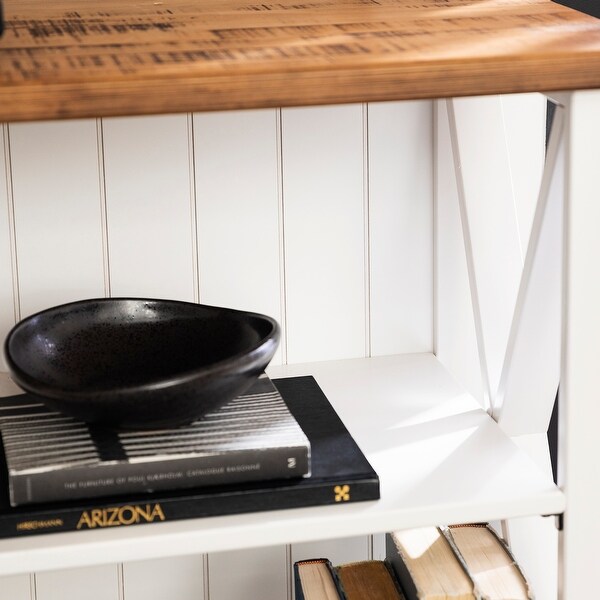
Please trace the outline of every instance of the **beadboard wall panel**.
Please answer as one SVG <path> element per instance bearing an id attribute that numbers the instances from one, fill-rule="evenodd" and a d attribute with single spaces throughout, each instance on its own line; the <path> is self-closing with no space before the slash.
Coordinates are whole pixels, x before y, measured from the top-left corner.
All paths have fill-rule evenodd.
<path id="1" fill-rule="evenodd" d="M 9 127 L 16 238 L 20 308 L 21 318 L 39 310 L 69 301 L 90 297 L 101 297 L 105 295 L 101 221 L 100 182 L 96 121 L 92 120 L 14 124 Z"/>
<path id="2" fill-rule="evenodd" d="M 418 140 L 420 126 L 432 131 L 425 103 L 377 106 L 372 111 L 373 131 L 369 131 L 366 105 L 199 115 L 147 117 L 84 122 L 87 133 L 70 137 L 60 129 L 76 122 L 55 123 L 41 134 L 52 155 L 38 157 L 36 136 L 31 135 L 12 158 L 22 166 L 17 180 L 22 181 L 32 155 L 36 173 L 45 173 L 38 163 L 59 164 L 63 178 L 83 162 L 88 172 L 75 194 L 79 199 L 94 196 L 94 211 L 87 217 L 80 253 L 95 259 L 67 257 L 93 266 L 94 293 L 85 288 L 87 279 L 74 267 L 62 273 L 63 262 L 56 257 L 46 278 L 57 281 L 57 289 L 71 286 L 75 297 L 106 294 L 160 296 L 230 305 L 275 315 L 289 335 L 279 360 L 294 362 L 399 351 L 422 351 L 431 339 L 431 315 L 427 303 L 432 277 L 431 263 L 402 290 L 397 281 L 414 274 L 385 257 L 386 251 L 408 254 L 408 240 L 423 239 L 423 253 L 431 241 L 431 198 L 426 186 L 398 183 L 394 162 L 421 161 L 420 169 L 431 171 L 431 158 Z M 291 591 L 291 563 L 301 556 L 326 555 L 339 562 L 368 558 L 373 541 L 369 535 L 354 539 L 231 553 L 130 563 L 99 568 L 37 574 L 37 599 L 88 597 L 91 582 L 93 598 L 139 600 L 164 595 L 164 582 L 176 582 L 180 598 L 233 598 L 242 591 L 288 598 Z M 22 213 L 15 232 L 20 245 L 33 254 L 34 235 L 20 236 L 39 222 L 37 212 Z M 420 158 L 405 156 L 410 143 L 404 139 L 400 149 L 383 124 L 389 118 L 396 132 L 409 131 Z M 26 291 L 27 311 L 37 310 L 47 293 L 32 280 Z M 57 239 L 71 236 L 70 220 L 59 210 L 60 220 L 45 218 Z M 46 206 L 35 188 L 20 188 L 19 198 Z M 394 156 L 373 172 L 368 187 L 369 147 L 379 160 Z M 420 335 L 412 326 L 409 305 L 419 310 Z M 14 321 L 10 303 L 0 305 L 0 319 Z M 0 258 L 10 265 L 10 241 L 0 229 L 6 256 Z M 392 318 L 396 303 L 401 302 L 406 320 Z M 411 227 L 422 231 L 409 238 L 406 230 L 408 217 L 416 219 Z M 387 220 L 404 233 L 396 240 Z M 244 253 L 236 253 L 240 238 L 247 240 Z M 14 584 L 27 593 L 27 577 Z M 18 128 L 42 127 L 48 124 L 25 124 Z M 373 342 L 369 348 L 370 324 L 374 330 Z"/>
<path id="3" fill-rule="evenodd" d="M 336 540 L 332 540 L 294 544 L 292 548 L 291 558 L 292 562 L 318 557 L 324 557 L 329 558 L 334 565 L 357 561 L 366 560 L 370 558 L 371 546 L 369 536 L 358 536 Z"/>
<path id="4" fill-rule="evenodd" d="M 197 296 L 195 269 L 195 236 L 192 155 L 190 128 L 191 118 L 185 115 L 104 119 L 103 123 L 104 173 L 106 193 L 111 296 L 163 297 L 193 302 Z"/>
<path id="5" fill-rule="evenodd" d="M 121 580 L 118 565 L 105 565 L 101 566 L 36 573 L 35 580 L 36 600 L 95 600 L 122 600 Z"/>
<path id="6" fill-rule="evenodd" d="M 0 577 L 0 600 L 35 600 L 34 594 L 32 588 L 31 582 L 32 576 L 27 574 L 23 575 Z"/>
<path id="7" fill-rule="evenodd" d="M 254 549 L 250 551 L 238 551 L 210 554 L 208 560 L 209 586 L 209 600 L 232 600 L 236 598 L 243 598 L 247 600 L 285 600 L 288 596 L 290 585 L 289 572 L 287 564 L 287 551 L 285 546 L 279 546 Z"/>
<path id="8" fill-rule="evenodd" d="M 10 177 L 9 166 L 5 150 L 8 146 L 8 128 L 0 123 L 0 339 L 4 340 L 8 332 L 15 322 L 13 283 L 13 277 L 10 230 L 11 224 L 9 205 L 9 187 Z M 0 370 L 6 370 L 3 353 L 0 353 Z"/>
<path id="9" fill-rule="evenodd" d="M 204 567 L 203 554 L 190 556 L 123 563 L 123 598 L 129 600 L 163 600 L 167 599 L 180 600 L 204 600 Z"/>
<path id="10" fill-rule="evenodd" d="M 282 115 L 283 182 L 288 363 L 337 359 L 365 356 L 367 346 L 365 212 L 365 189 L 364 172 L 365 158 L 364 111 L 361 105 L 283 109 Z"/>
<path id="11" fill-rule="evenodd" d="M 433 258 L 433 233 L 431 225 L 433 217 L 433 173 L 431 157 L 433 153 L 432 101 L 370 104 L 368 110 L 368 164 L 370 272 L 371 355 L 384 355 L 409 352 L 431 352 L 432 345 L 433 280 L 431 276 L 431 266 Z"/>
<path id="12" fill-rule="evenodd" d="M 280 209 L 279 110 L 258 110 L 256 111 L 194 114 L 194 142 L 200 301 L 209 304 L 265 313 L 277 319 L 284 331 L 282 304 L 283 285 L 280 234 Z M 284 338 L 273 363 L 281 364 Z"/>

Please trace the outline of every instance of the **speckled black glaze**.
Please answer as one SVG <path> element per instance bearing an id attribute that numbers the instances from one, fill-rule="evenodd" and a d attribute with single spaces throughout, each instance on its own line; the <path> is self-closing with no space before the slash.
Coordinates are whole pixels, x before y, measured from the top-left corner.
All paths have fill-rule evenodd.
<path id="1" fill-rule="evenodd" d="M 190 422 L 245 391 L 271 360 L 279 342 L 279 328 L 275 320 L 264 315 L 210 306 L 167 300 L 118 298 L 86 300 L 58 306 L 28 317 L 17 324 L 8 335 L 4 349 L 8 367 L 15 382 L 26 391 L 37 396 L 51 408 L 85 421 L 123 429 L 144 429 L 176 425 Z"/>

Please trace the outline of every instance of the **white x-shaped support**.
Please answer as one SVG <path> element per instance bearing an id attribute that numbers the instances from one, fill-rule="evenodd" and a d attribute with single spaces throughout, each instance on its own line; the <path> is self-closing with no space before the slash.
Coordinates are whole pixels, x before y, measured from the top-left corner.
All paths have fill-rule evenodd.
<path id="1" fill-rule="evenodd" d="M 490 412 L 507 434 L 523 445 L 542 466 L 547 448 L 545 434 L 560 381 L 559 482 L 566 496 L 567 506 L 560 538 L 558 598 L 568 600 L 583 597 L 596 588 L 597 540 L 600 536 L 600 440 L 597 432 L 600 419 L 600 194 L 600 91 L 551 95 L 558 100 L 540 189 L 529 236 L 519 227 L 506 152 L 500 151 L 504 139 L 502 110 L 497 98 L 447 101 L 448 123 L 438 122 L 438 135 L 447 135 L 446 143 L 451 143 L 454 163 L 457 203 L 438 202 L 438 228 L 446 217 L 462 230 L 462 259 L 467 266 L 452 271 L 467 290 L 471 322 L 459 310 L 457 324 L 447 325 L 451 313 L 439 305 L 445 301 L 443 293 L 438 294 L 438 342 L 447 365 L 453 361 L 445 342 L 462 327 L 464 351 L 474 356 L 464 362 L 476 363 L 478 369 L 458 367 L 464 383 L 485 401 Z M 526 527 L 509 525 L 512 540 L 536 550 L 532 560 L 543 565 L 539 575 L 542 580 L 552 574 L 551 562 L 556 556 L 556 540 L 551 537 L 551 522 L 531 519 Z M 438 284 L 447 294 L 449 275 L 440 272 L 444 249 L 457 255 L 457 242 L 438 236 Z M 450 188 L 448 169 L 442 163 L 438 167 L 438 193 L 441 181 Z M 541 594 L 537 585 L 539 598 L 550 598 L 548 585 Z"/>
<path id="2" fill-rule="evenodd" d="M 476 146 L 472 143 L 474 132 L 503 127 L 498 100 L 489 99 L 482 107 L 482 100 L 478 99 L 477 119 L 474 119 L 469 100 L 448 100 L 448 114 L 471 299 L 484 397 L 492 415 L 510 436 L 547 432 L 560 376 L 563 204 L 563 173 L 564 151 L 561 143 L 564 117 L 562 108 L 558 107 L 555 113 L 543 176 L 529 239 L 521 242 L 517 211 L 513 199 L 507 153 L 489 149 L 483 142 Z M 493 140 L 503 139 L 503 130 L 487 132 Z"/>

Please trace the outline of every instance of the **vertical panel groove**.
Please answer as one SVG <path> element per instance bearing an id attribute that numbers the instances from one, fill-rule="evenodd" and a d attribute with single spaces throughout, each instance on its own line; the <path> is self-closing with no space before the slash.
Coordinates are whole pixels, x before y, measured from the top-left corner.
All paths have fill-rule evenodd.
<path id="1" fill-rule="evenodd" d="M 194 302 L 200 302 L 200 286 L 199 265 L 198 226 L 197 212 L 195 154 L 193 113 L 187 114 L 188 144 L 189 171 L 190 185 L 190 198 L 192 249 L 192 262 L 193 284 Z"/>
<path id="2" fill-rule="evenodd" d="M 20 293 L 18 270 L 17 241 L 14 200 L 11 148 L 10 143 L 10 130 L 7 123 L 2 126 L 3 132 L 3 139 L 5 154 L 5 167 L 7 191 L 9 228 L 11 261 L 13 292 L 13 306 L 15 323 L 21 319 Z"/>
<path id="3" fill-rule="evenodd" d="M 30 592 L 31 600 L 37 600 L 37 586 L 36 577 L 35 573 L 31 573 L 30 576 Z"/>
<path id="4" fill-rule="evenodd" d="M 363 132 L 363 188 L 364 234 L 365 254 L 364 258 L 365 290 L 365 355 L 368 357 L 372 356 L 371 329 L 371 237 L 370 214 L 370 189 L 369 166 L 369 107 L 368 103 L 363 103 L 362 108 Z"/>
<path id="5" fill-rule="evenodd" d="M 281 359 L 283 364 L 287 364 L 288 360 L 287 333 L 287 297 L 286 274 L 285 230 L 285 211 L 283 179 L 284 179 L 283 162 L 283 135 L 282 112 L 281 108 L 276 109 L 277 163 L 277 184 L 278 206 L 279 210 L 278 214 L 280 265 L 280 292 L 281 296 L 280 300 L 281 320 L 281 341 L 280 345 L 282 354 Z"/>
<path id="6" fill-rule="evenodd" d="M 117 570 L 117 574 L 118 596 L 119 600 L 125 600 L 125 580 L 124 575 L 123 562 L 116 565 Z"/>
<path id="7" fill-rule="evenodd" d="M 210 585 L 209 562 L 209 555 L 204 553 L 203 558 L 203 590 L 204 600 L 210 600 Z"/>
<path id="8" fill-rule="evenodd" d="M 110 262 L 109 249 L 108 222 L 106 194 L 105 157 L 103 123 L 102 119 L 96 119 L 98 154 L 99 188 L 100 194 L 100 199 L 102 238 L 103 272 L 104 270 L 104 291 L 106 297 L 111 297 Z"/>
<path id="9" fill-rule="evenodd" d="M 438 194 L 439 176 L 438 172 L 439 166 L 439 138 L 438 134 L 439 114 L 438 105 L 442 100 L 434 100 L 432 103 L 432 172 L 433 176 L 432 199 L 433 210 L 432 211 L 432 321 L 432 351 L 434 355 L 438 355 L 438 347 L 439 343 L 438 332 L 438 327 L 439 289 L 438 284 L 439 266 L 437 257 L 438 247 Z"/>
<path id="10" fill-rule="evenodd" d="M 292 547 L 289 543 L 286 547 L 286 560 L 287 582 L 287 596 L 288 600 L 292 600 L 293 596 L 294 578 L 292 552 Z"/>

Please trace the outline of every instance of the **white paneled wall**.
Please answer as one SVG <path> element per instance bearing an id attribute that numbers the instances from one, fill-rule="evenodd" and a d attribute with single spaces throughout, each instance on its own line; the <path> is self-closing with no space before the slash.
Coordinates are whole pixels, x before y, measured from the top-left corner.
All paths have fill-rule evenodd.
<path id="1" fill-rule="evenodd" d="M 433 280 L 431 267 L 433 260 L 433 204 L 422 200 L 433 195 L 433 164 L 432 160 L 433 126 L 431 106 L 425 102 L 375 103 L 369 106 L 368 119 L 369 248 L 370 252 L 370 348 L 372 356 L 431 350 L 433 331 Z"/>
<path id="2" fill-rule="evenodd" d="M 425 101 L 255 111 L 3 125 L 0 138 L 0 334 L 3 338 L 16 318 L 58 303 L 91 296 L 122 295 L 176 298 L 269 313 L 282 323 L 282 344 L 275 362 L 297 362 L 436 350 L 455 375 L 478 397 L 483 397 L 454 178 L 449 160 L 449 137 L 444 107 L 438 106 L 438 142 L 434 153 L 433 103 Z M 381 536 L 350 539 L 72 570 L 0 579 L 0 600 L 97 600 L 228 600 L 242 596 L 258 600 L 292 600 L 291 565 L 297 559 L 320 555 L 339 562 L 382 556 Z M 520 158 L 522 128 L 519 98 L 503 104 L 510 193 L 527 197 L 527 186 L 533 186 Z M 523 199 L 519 233 L 527 236 L 533 208 Z M 529 132 L 524 137 L 533 148 L 540 148 Z M 434 208 L 434 183 L 439 203 Z"/>
<path id="3" fill-rule="evenodd" d="M 367 348 L 367 275 L 365 165 L 365 109 L 360 105 L 284 109 L 282 116 L 283 177 L 287 352 L 290 363 L 366 356 Z"/>
<path id="4" fill-rule="evenodd" d="M 83 598 L 87 600 L 122 600 L 122 590 L 121 569 L 114 565 L 103 565 L 88 568 L 61 570 L 39 573 L 35 575 L 35 597 L 39 600 L 79 600 Z"/>
<path id="5" fill-rule="evenodd" d="M 211 600 L 231 600 L 242 597 L 251 600 L 280 600 L 288 597 L 291 582 L 290 577 L 290 563 L 286 546 L 253 549 L 249 551 L 235 551 L 215 554 L 208 557 L 208 577 L 209 582 L 208 595 Z"/>
<path id="6" fill-rule="evenodd" d="M 24 317 L 43 308 L 82 298 L 105 296 L 104 281 L 99 169 L 96 124 L 94 120 L 16 124 L 9 127 L 11 169 L 20 305 L 20 316 Z"/>
<path id="7" fill-rule="evenodd" d="M 15 299 L 13 293 L 13 265 L 11 247 L 12 238 L 10 226 L 12 209 L 9 164 L 6 150 L 8 146 L 8 128 L 0 125 L 0 308 L 0 334 L 3 338 L 5 334 L 15 323 L 16 311 Z M 0 356 L 0 369 L 5 370 L 4 356 Z"/>
<path id="8" fill-rule="evenodd" d="M 20 599 L 34 600 L 35 596 L 35 592 L 34 575 L 18 575 L 0 578 L 0 600 L 22 600 Z"/>
<path id="9" fill-rule="evenodd" d="M 282 323 L 282 345 L 275 361 L 289 362 L 432 350 L 432 102 L 410 102 L 309 108 L 5 125 L 0 152 L 0 333 L 3 337 L 15 320 L 15 295 L 20 316 L 63 302 L 85 297 L 111 295 L 168 297 L 266 312 Z M 318 553 L 339 562 L 381 555 L 381 539 L 364 536 L 352 539 L 124 564 L 46 573 L 0 580 L 0 600 L 75 600 L 83 597 L 95 600 L 151 600 L 155 598 L 228 600 L 241 595 L 263 600 L 292 598 L 291 565 L 294 560 Z"/>
<path id="10" fill-rule="evenodd" d="M 112 296 L 163 297 L 192 302 L 195 298 L 195 213 L 191 159 L 190 118 L 185 115 L 167 115 L 165 116 L 105 119 L 103 123 L 104 173 L 108 238 L 108 257 L 110 268 L 110 291 Z"/>
<path id="11" fill-rule="evenodd" d="M 205 579 L 204 558 L 201 554 L 182 557 L 158 559 L 125 563 L 122 568 L 122 595 L 129 600 L 163 600 L 172 598 L 178 600 L 197 600 L 203 597 Z"/>

